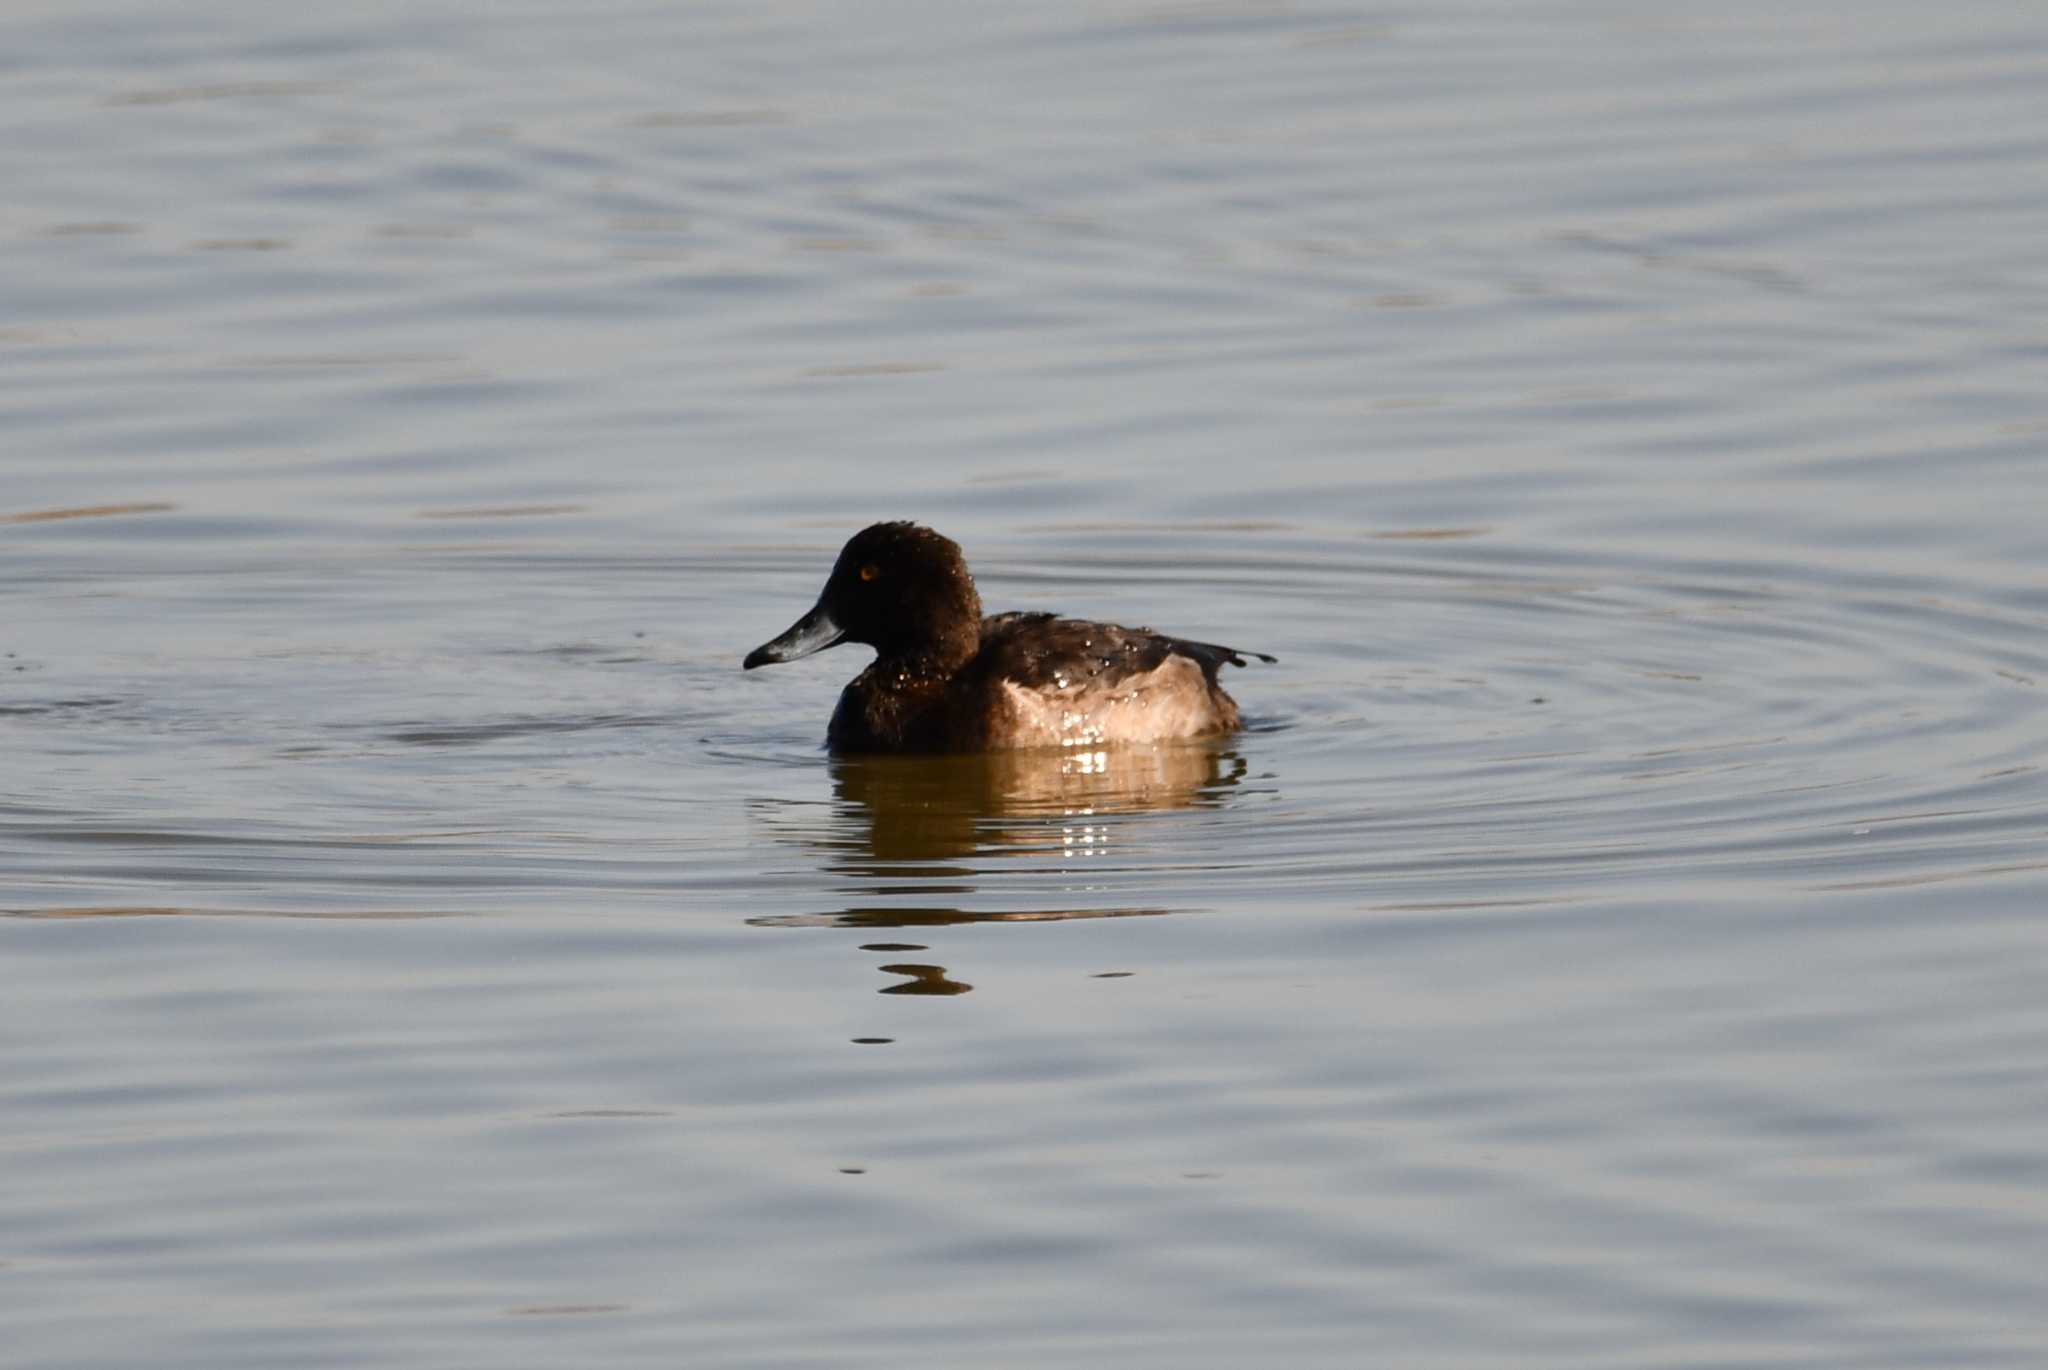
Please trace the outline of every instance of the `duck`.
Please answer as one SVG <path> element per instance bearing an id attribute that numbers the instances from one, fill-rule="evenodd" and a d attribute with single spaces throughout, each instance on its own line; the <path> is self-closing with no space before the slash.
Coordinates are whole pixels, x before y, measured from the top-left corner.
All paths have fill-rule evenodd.
<path id="1" fill-rule="evenodd" d="M 1277 657 L 1110 623 L 1062 617 L 1049 611 L 985 614 L 960 545 L 933 530 L 910 521 L 889 521 L 866 526 L 845 543 L 814 606 L 785 631 L 747 654 L 742 669 L 795 661 L 845 642 L 871 646 L 877 655 L 842 691 L 827 729 L 826 746 L 838 753 L 956 753 L 1150 743 L 1224 735 L 1242 728 L 1241 710 L 1218 680 L 1223 665 L 1247 666 L 1247 655 L 1272 664 Z"/>

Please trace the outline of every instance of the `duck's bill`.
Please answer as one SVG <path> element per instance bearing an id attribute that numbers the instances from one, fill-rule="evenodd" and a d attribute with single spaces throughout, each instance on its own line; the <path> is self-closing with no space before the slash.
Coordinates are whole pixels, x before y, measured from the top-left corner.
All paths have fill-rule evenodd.
<path id="1" fill-rule="evenodd" d="M 760 666 L 796 660 L 833 646 L 843 640 L 845 632 L 820 603 L 782 634 L 752 651 L 743 661 L 743 669 L 750 670 Z"/>

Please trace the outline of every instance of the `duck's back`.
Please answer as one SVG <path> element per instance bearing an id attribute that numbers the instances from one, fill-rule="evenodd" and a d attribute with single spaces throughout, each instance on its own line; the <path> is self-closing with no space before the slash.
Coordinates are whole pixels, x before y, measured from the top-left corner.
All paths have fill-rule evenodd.
<path id="1" fill-rule="evenodd" d="M 1237 650 L 1108 623 L 1061 618 L 1051 613 L 1005 613 L 983 619 L 980 651 L 968 672 L 985 709 L 990 745 L 1009 747 L 1157 741 L 1235 731 L 1241 721 L 1238 706 L 1217 680 L 1222 664 L 1246 664 Z"/>

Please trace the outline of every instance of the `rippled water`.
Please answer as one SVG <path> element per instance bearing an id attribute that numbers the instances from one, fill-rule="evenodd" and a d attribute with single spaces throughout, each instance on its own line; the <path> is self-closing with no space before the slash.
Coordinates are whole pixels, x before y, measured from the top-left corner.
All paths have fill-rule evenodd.
<path id="1" fill-rule="evenodd" d="M 1318 6 L 433 6 L 320 14 L 243 4 L 15 6 L 0 32 L 0 560 L 0 1325 L 23 1366 L 1158 1365 L 2029 1367 L 2042 1363 L 2048 1236 L 2048 523 L 2048 18 L 2028 6 L 1736 5 L 1685 13 L 1583 3 Z M 844 536 L 874 517 L 920 517 L 964 543 L 988 604 L 1136 621 L 1279 655 L 1229 677 L 1250 726 L 1216 744 L 932 761 L 828 758 L 818 744 L 859 648 L 742 676 L 738 658 L 806 608 Z"/>

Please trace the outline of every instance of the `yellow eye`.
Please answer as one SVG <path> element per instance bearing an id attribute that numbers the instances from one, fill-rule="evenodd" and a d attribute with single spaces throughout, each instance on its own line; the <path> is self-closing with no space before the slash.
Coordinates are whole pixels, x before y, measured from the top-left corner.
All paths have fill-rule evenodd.
<path id="1" fill-rule="evenodd" d="M 877 565 L 870 563 L 862 566 L 859 572 L 860 578 L 864 581 L 873 581 L 879 576 L 880 570 Z"/>

